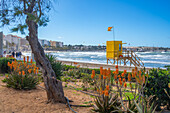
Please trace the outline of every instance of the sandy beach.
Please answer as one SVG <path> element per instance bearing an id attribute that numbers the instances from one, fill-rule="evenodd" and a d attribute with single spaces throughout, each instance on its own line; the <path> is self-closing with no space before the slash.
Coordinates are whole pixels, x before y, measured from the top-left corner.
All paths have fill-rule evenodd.
<path id="1" fill-rule="evenodd" d="M 77 62 L 76 61 L 77 65 L 74 64 L 74 61 L 68 61 L 60 60 L 56 60 L 58 61 L 63 63 L 63 64 L 75 66 L 80 65 L 80 67 L 84 68 L 99 69 L 101 68 L 99 67 L 104 67 L 102 68 L 106 69 L 110 68 L 112 70 L 116 70 L 115 65 L 113 64 L 107 64 L 93 63 L 81 62 Z M 133 68 L 134 69 L 136 67 L 130 66 L 126 66 L 120 65 L 119 67 L 119 71 L 122 71 L 127 70 L 127 72 L 131 72 Z M 147 72 L 149 69 L 152 69 L 150 68 L 145 68 Z M 143 67 L 138 67 L 138 69 L 143 69 Z"/>

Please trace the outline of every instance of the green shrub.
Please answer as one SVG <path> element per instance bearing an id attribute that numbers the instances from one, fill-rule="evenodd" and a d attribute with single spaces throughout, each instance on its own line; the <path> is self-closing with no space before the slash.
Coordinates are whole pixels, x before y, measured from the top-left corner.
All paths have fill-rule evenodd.
<path id="1" fill-rule="evenodd" d="M 168 84 L 170 81 L 170 75 L 168 71 L 167 70 L 157 69 L 151 69 L 149 72 L 148 82 L 145 89 L 145 96 L 146 94 L 149 98 L 150 95 L 154 95 L 156 96 L 152 99 L 154 100 L 159 99 L 156 102 L 157 106 L 158 104 L 158 109 L 156 110 L 159 110 L 161 105 L 163 105 L 163 106 L 168 104 L 168 101 L 170 106 L 170 99 L 169 99 L 167 94 L 165 93 L 164 89 L 166 89 L 168 94 L 170 95 L 170 90 L 168 86 Z"/>
<path id="2" fill-rule="evenodd" d="M 70 77 L 66 76 L 62 76 L 61 79 L 63 82 L 68 82 L 72 79 Z"/>
<path id="3" fill-rule="evenodd" d="M 62 79 L 60 78 L 62 75 L 62 67 L 63 69 L 62 64 L 61 62 L 57 62 L 56 59 L 56 57 L 52 55 L 48 54 L 46 54 L 46 56 L 50 62 L 53 70 L 54 70 L 55 74 L 56 74 L 56 78 L 60 80 Z"/>
<path id="4" fill-rule="evenodd" d="M 28 88 L 28 90 L 36 88 L 36 86 L 39 82 L 39 77 L 38 72 L 39 74 L 38 67 L 35 66 L 35 64 L 29 64 L 25 62 L 25 63 L 14 61 L 10 64 L 9 62 L 8 66 L 10 67 L 11 73 L 12 74 L 6 75 L 6 78 L 2 81 L 6 83 L 7 87 L 11 87 L 15 89 L 22 89 L 27 90 Z"/>
<path id="5" fill-rule="evenodd" d="M 15 89 L 22 89 L 26 90 L 35 89 L 37 84 L 38 84 L 38 77 L 37 76 L 23 75 L 9 75 L 8 77 L 3 80 L 4 81 L 7 83 L 7 87 L 11 87 Z"/>
<path id="6" fill-rule="evenodd" d="M 13 59 L 11 58 L 6 58 L 2 57 L 4 58 L 0 58 L 0 73 L 8 73 L 10 69 L 8 66 L 8 62 L 10 62 L 11 63 Z"/>

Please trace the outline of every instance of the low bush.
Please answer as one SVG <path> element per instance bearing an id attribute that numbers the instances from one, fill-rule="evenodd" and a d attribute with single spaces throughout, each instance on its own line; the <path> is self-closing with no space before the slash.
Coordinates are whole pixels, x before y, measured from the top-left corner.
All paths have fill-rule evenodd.
<path id="1" fill-rule="evenodd" d="M 53 70 L 54 70 L 55 74 L 56 74 L 56 78 L 60 80 L 62 79 L 60 78 L 62 75 L 62 71 L 63 67 L 61 66 L 63 66 L 61 62 L 56 61 L 56 57 L 54 55 L 46 54 L 46 56 L 50 62 Z"/>
<path id="2" fill-rule="evenodd" d="M 170 98 L 167 97 L 169 96 L 165 93 L 165 89 L 170 96 L 170 87 L 169 89 L 168 84 L 170 81 L 170 74 L 167 70 L 157 69 L 151 69 L 149 72 L 148 82 L 145 89 L 145 95 L 149 96 L 151 95 L 155 95 L 155 97 L 153 98 L 154 102 L 157 98 L 158 100 L 155 102 L 159 105 L 158 106 L 157 110 L 161 110 L 160 107 L 161 105 L 165 106 L 163 105 L 168 105 L 168 108 L 170 108 Z"/>
<path id="3" fill-rule="evenodd" d="M 7 58 L 3 57 L 4 58 L 0 58 L 0 73 L 8 73 L 10 69 L 8 66 L 8 62 L 12 63 L 11 62 L 15 59 L 11 58 Z"/>
<path id="4" fill-rule="evenodd" d="M 8 63 L 9 68 L 10 66 L 11 74 L 5 76 L 7 77 L 2 81 L 5 82 L 7 85 L 7 87 L 11 87 L 15 89 L 21 89 L 28 90 L 36 88 L 36 86 L 39 82 L 39 77 L 38 75 L 39 71 L 38 67 L 35 66 L 35 64 L 31 64 L 31 65 L 24 61 L 24 63 L 20 62 L 17 62 L 16 60 L 11 63 L 9 61 Z"/>
<path id="5" fill-rule="evenodd" d="M 97 78 L 94 70 L 93 69 L 91 77 L 94 81 L 94 85 L 96 88 L 99 95 L 95 99 L 94 111 L 101 113 L 113 113 L 117 112 L 124 113 L 137 113 L 137 112 L 141 113 L 141 110 L 143 113 L 153 113 L 156 108 L 156 106 L 151 105 L 153 106 L 148 105 L 147 99 L 144 97 L 143 90 L 147 80 L 148 80 L 148 75 L 147 73 L 146 75 L 144 70 L 139 70 L 135 67 L 136 68 L 132 70 L 132 73 L 127 73 L 125 69 L 121 75 L 118 68 L 118 66 L 116 66 L 116 70 L 113 72 L 113 76 L 111 73 L 110 69 L 107 70 L 107 69 L 100 68 L 100 75 L 97 75 Z M 116 98 L 114 98 L 113 94 L 114 95 L 117 95 Z M 128 103 L 124 101 L 128 99 Z M 133 78 L 135 81 L 134 83 L 132 80 Z M 147 106 L 145 105 L 147 102 Z M 113 100 L 112 100 L 113 98 L 115 99 Z M 144 109 L 145 111 L 142 111 Z M 127 78 L 126 76 L 127 74 Z"/>

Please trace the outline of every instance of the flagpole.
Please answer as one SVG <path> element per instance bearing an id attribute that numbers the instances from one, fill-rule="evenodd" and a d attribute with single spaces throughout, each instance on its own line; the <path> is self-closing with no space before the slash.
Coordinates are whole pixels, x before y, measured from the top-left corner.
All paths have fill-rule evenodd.
<path id="1" fill-rule="evenodd" d="M 113 36 L 114 46 L 114 50 L 115 48 L 115 39 L 114 30 L 114 26 L 112 26 L 113 28 Z M 114 52 L 114 59 L 115 57 L 115 50 Z M 115 61 L 115 59 L 113 60 Z M 115 63 L 116 62 L 114 62 L 114 63 Z"/>
<path id="2" fill-rule="evenodd" d="M 114 30 L 114 26 L 112 26 L 113 28 L 113 39 L 115 42 L 115 37 Z"/>

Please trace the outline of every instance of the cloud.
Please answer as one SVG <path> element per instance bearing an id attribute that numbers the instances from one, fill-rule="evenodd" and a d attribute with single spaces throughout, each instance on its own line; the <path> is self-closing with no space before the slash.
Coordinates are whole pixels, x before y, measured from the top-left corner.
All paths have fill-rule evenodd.
<path id="1" fill-rule="evenodd" d="M 59 36 L 58 39 L 62 39 L 64 37 Z"/>

